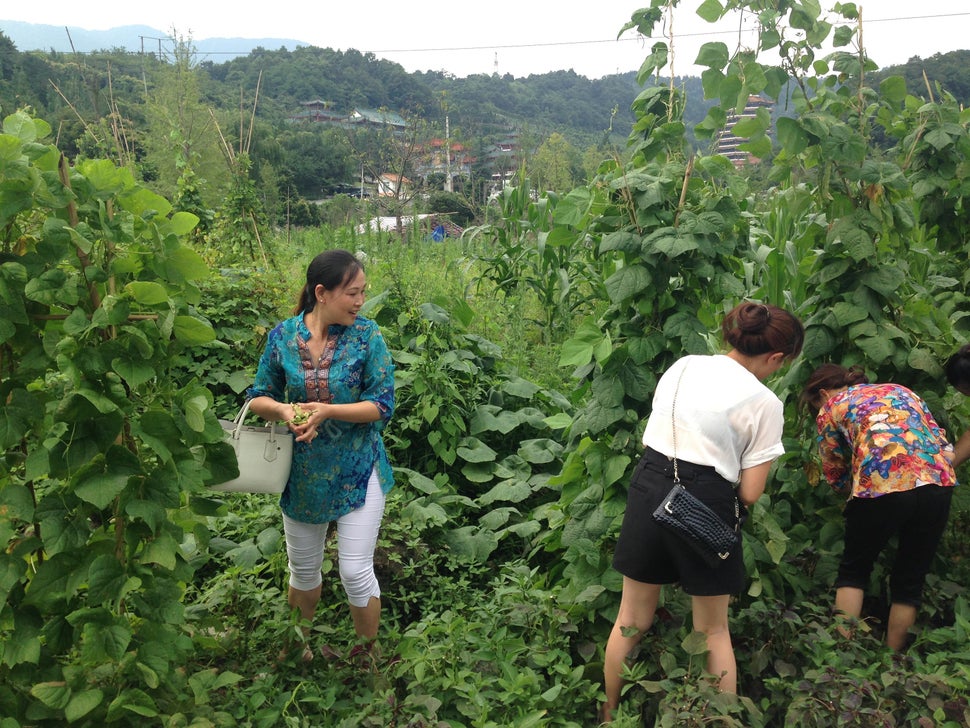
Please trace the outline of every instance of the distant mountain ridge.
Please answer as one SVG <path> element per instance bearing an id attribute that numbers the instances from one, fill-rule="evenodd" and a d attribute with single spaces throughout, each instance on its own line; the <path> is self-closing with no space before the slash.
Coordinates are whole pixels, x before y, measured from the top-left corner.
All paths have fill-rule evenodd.
<path id="1" fill-rule="evenodd" d="M 19 51 L 54 51 L 67 53 L 74 52 L 84 53 L 101 50 L 122 49 L 132 52 L 172 53 L 174 43 L 168 32 L 142 25 L 129 25 L 103 30 L 89 30 L 71 26 L 38 24 L 0 19 L 0 29 L 16 46 Z M 284 47 L 290 50 L 311 44 L 293 39 L 267 38 L 213 38 L 199 39 L 192 37 L 192 44 L 201 59 L 219 62 L 247 55 L 253 50 L 260 47 L 269 50 L 277 50 Z"/>

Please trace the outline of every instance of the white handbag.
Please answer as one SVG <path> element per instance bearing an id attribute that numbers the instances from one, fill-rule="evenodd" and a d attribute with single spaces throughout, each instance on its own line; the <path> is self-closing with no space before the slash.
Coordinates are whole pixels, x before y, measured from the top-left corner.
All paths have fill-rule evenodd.
<path id="1" fill-rule="evenodd" d="M 244 425 L 244 421 L 250 406 L 248 399 L 233 420 L 219 420 L 225 432 L 226 439 L 235 450 L 240 475 L 236 479 L 211 486 L 214 490 L 238 492 L 279 494 L 283 492 L 291 470 L 293 446 L 293 434 L 286 430 L 277 431 L 277 425 L 274 421 L 269 427 Z"/>

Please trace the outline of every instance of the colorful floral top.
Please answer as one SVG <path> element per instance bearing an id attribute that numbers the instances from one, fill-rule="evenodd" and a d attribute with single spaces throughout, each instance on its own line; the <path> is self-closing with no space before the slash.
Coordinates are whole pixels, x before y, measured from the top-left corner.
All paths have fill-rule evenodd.
<path id="1" fill-rule="evenodd" d="M 367 400 L 375 402 L 382 419 L 368 424 L 324 420 L 312 442 L 295 442 L 291 472 L 280 501 L 283 512 L 292 519 L 307 523 L 326 523 L 363 506 L 370 475 L 376 468 L 383 493 L 393 487 L 393 475 L 381 434 L 394 409 L 394 364 L 378 326 L 371 320 L 358 316 L 353 326 L 331 325 L 323 354 L 317 362 L 311 361 L 307 343 L 312 336 L 300 314 L 282 322 L 271 331 L 259 363 L 254 383 L 247 393 L 247 397 L 268 396 L 279 402 L 321 402 L 343 404 Z"/>
<path id="2" fill-rule="evenodd" d="M 851 386 L 832 396 L 820 409 L 816 422 L 824 476 L 832 488 L 848 497 L 871 498 L 928 484 L 953 486 L 957 483 L 954 470 L 946 453 L 953 449 L 924 402 L 919 396 L 903 386 L 888 384 L 862 384 Z"/>

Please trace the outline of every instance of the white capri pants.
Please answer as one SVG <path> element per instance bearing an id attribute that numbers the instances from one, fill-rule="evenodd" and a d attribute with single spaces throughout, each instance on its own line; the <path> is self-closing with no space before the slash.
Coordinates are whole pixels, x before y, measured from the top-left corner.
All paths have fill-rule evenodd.
<path id="1" fill-rule="evenodd" d="M 374 571 L 374 553 L 385 506 L 386 497 L 381 489 L 376 470 L 370 475 L 364 506 L 337 519 L 338 563 L 340 577 L 350 604 L 356 607 L 366 607 L 372 597 L 380 598 L 380 587 Z M 302 592 L 314 589 L 322 584 L 322 565 L 326 538 L 330 523 L 313 524 L 296 521 L 283 514 L 283 520 L 289 569 L 289 586 Z"/>

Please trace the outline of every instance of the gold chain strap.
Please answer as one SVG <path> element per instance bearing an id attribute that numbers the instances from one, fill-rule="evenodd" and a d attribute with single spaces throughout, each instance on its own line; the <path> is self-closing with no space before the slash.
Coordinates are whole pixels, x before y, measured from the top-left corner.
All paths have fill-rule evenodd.
<path id="1" fill-rule="evenodd" d="M 678 378 L 673 397 L 671 419 L 672 423 L 673 447 L 673 482 L 676 484 L 680 483 L 677 459 L 677 442 L 675 412 L 677 397 L 682 379 L 686 370 L 686 362 Z"/>

